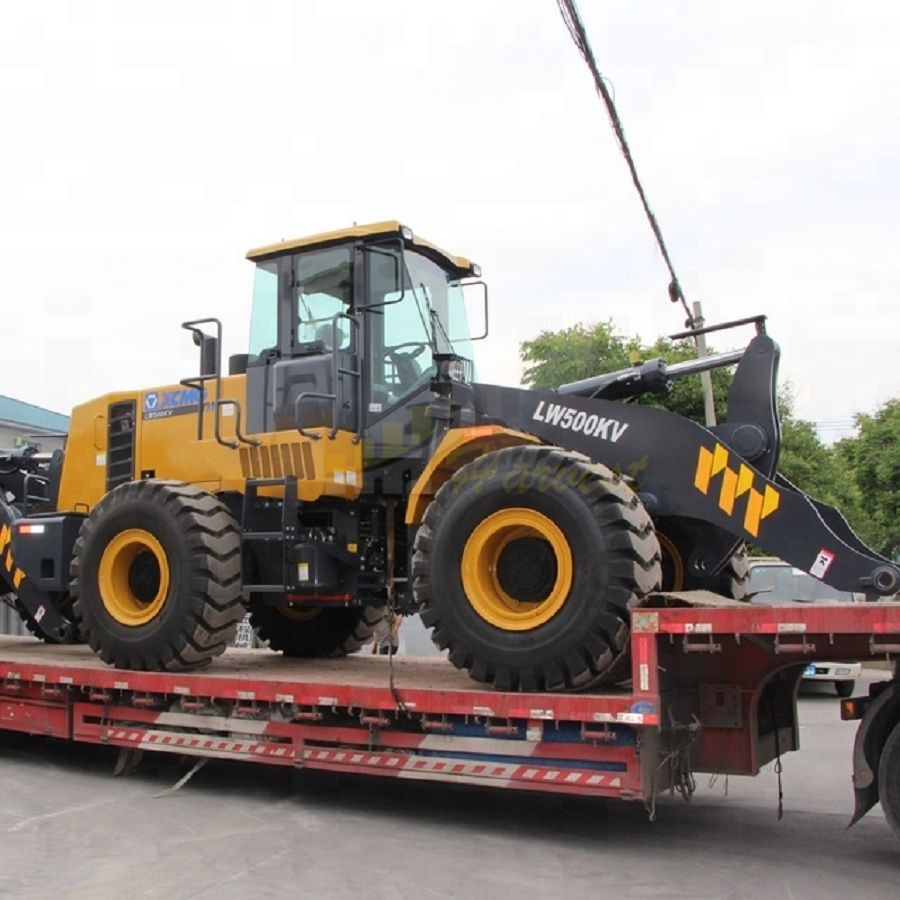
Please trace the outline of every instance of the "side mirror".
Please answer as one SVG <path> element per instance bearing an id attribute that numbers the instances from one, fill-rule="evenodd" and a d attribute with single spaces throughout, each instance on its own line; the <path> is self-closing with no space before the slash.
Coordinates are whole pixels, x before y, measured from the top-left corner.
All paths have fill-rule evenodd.
<path id="1" fill-rule="evenodd" d="M 488 286 L 483 280 L 465 281 L 461 283 L 463 298 L 463 311 L 465 319 L 464 323 L 454 323 L 451 319 L 448 329 L 452 341 L 467 339 L 473 341 L 484 339 L 488 335 L 489 329 L 488 304 Z M 456 334 L 464 329 L 466 333 Z"/>
<path id="2" fill-rule="evenodd" d="M 369 261 L 369 291 L 374 295 L 387 296 L 397 294 L 394 299 L 369 303 L 356 308 L 360 311 L 376 309 L 403 301 L 405 294 L 405 267 L 403 259 L 403 244 L 399 240 L 396 245 L 367 246 L 362 250 L 365 254 L 379 258 L 378 272 L 374 271 L 375 265 L 373 261 Z"/>
<path id="3" fill-rule="evenodd" d="M 213 376 L 218 375 L 218 341 L 217 337 L 203 333 L 199 330 L 193 331 L 193 340 L 195 344 L 200 347 L 200 377 Z"/>

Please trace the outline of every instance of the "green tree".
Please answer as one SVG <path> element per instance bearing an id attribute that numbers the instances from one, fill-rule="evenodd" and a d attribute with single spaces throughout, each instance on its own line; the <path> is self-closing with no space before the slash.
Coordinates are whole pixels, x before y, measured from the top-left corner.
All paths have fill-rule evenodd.
<path id="1" fill-rule="evenodd" d="M 852 470 L 845 465 L 834 447 L 829 447 L 821 443 L 813 423 L 782 413 L 782 445 L 778 471 L 810 497 L 838 508 L 860 537 L 871 546 L 876 536 L 863 512 L 862 496 Z"/>
<path id="2" fill-rule="evenodd" d="M 523 375 L 523 382 L 533 388 L 555 388 L 562 384 L 630 367 L 634 359 L 644 361 L 659 357 L 671 364 L 696 357 L 696 349 L 690 340 L 674 342 L 662 336 L 651 344 L 644 344 L 638 336 L 626 337 L 619 333 L 611 321 L 587 325 L 579 324 L 557 331 L 543 331 L 535 339 L 521 343 L 520 356 L 526 365 Z M 667 396 L 652 395 L 641 398 L 640 402 L 664 407 L 696 421 L 704 422 L 704 408 L 701 382 L 697 376 L 677 380 Z M 712 373 L 717 416 L 724 417 L 727 393 L 732 377 L 730 370 L 720 369 Z"/>
<path id="3" fill-rule="evenodd" d="M 860 493 L 860 535 L 876 550 L 889 558 L 900 559 L 900 396 L 887 400 L 873 415 L 859 414 L 854 418 L 859 431 L 856 437 L 843 440 L 835 446 L 836 455 L 847 477 L 853 477 Z"/>

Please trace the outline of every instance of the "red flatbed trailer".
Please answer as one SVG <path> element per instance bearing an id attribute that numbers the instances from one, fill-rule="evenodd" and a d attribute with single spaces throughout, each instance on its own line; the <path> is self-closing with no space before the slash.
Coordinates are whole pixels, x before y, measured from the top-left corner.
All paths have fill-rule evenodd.
<path id="1" fill-rule="evenodd" d="M 83 645 L 53 646 L 28 638 L 0 638 L 0 729 L 118 747 L 334 771 L 638 800 L 650 806 L 659 793 L 673 788 L 690 793 L 693 772 L 753 775 L 776 756 L 799 747 L 796 696 L 804 667 L 812 661 L 900 658 L 900 603 L 756 606 L 698 593 L 656 598 L 661 603 L 690 603 L 681 607 L 643 608 L 632 613 L 632 686 L 579 694 L 513 693 L 484 689 L 441 659 L 394 658 L 364 654 L 337 660 L 291 660 L 267 650 L 231 650 L 205 670 L 192 674 L 109 669 Z M 878 798 L 879 754 L 895 730 L 900 749 L 900 684 L 896 666 L 873 698 L 844 701 L 845 717 L 863 717 L 853 761 L 859 815 Z M 880 796 L 890 824 L 900 830 L 900 751 L 887 772 L 894 786 Z"/>

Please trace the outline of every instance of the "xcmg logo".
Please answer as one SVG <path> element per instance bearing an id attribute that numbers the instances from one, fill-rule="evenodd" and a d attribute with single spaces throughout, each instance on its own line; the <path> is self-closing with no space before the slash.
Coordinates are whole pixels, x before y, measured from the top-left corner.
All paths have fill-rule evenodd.
<path id="1" fill-rule="evenodd" d="M 188 388 L 162 393 L 160 400 L 160 408 L 190 406 L 195 406 L 199 404 L 200 400 L 200 393 L 198 389 L 194 388 Z"/>
<path id="2" fill-rule="evenodd" d="M 149 392 L 144 395 L 144 419 L 153 419 L 164 418 L 174 415 L 196 411 L 199 405 L 201 396 L 199 390 L 195 388 L 182 388 L 169 391 Z"/>

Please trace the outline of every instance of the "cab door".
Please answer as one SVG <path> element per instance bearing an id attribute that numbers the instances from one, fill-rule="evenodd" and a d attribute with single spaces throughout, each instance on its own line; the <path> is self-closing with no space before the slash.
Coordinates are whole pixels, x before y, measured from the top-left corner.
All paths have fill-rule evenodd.
<path id="1" fill-rule="evenodd" d="M 358 321 L 351 313 L 354 288 L 352 247 L 346 246 L 301 252 L 289 257 L 285 297 L 281 304 L 282 332 L 285 338 L 284 352 L 271 362 L 266 400 L 266 430 L 283 430 L 326 426 L 356 432 L 359 426 L 360 364 Z"/>

